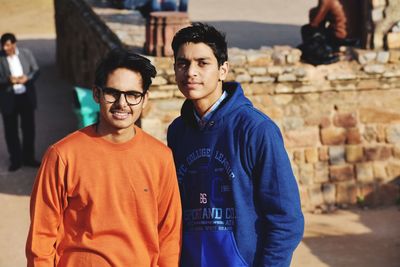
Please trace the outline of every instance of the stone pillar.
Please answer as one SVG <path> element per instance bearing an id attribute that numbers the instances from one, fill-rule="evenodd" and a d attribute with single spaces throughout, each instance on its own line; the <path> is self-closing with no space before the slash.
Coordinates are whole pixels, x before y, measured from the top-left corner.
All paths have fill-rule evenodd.
<path id="1" fill-rule="evenodd" d="M 171 46 L 172 40 L 176 32 L 185 27 L 190 25 L 188 14 L 185 12 L 180 12 L 163 11 L 159 12 L 151 12 L 146 24 L 146 34 L 145 51 L 148 55 L 157 56 L 172 56 L 173 54 L 172 48 Z"/>

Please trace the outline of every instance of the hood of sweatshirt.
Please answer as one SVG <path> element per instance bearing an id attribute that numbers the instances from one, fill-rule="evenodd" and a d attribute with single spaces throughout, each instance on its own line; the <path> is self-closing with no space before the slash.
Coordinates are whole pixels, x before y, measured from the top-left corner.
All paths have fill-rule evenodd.
<path id="1" fill-rule="evenodd" d="M 236 82 L 225 82 L 223 85 L 223 90 L 227 92 L 228 96 L 224 100 L 213 114 L 206 125 L 203 130 L 205 131 L 209 130 L 216 129 L 221 125 L 226 118 L 231 116 L 233 113 L 237 112 L 242 108 L 246 106 L 253 106 L 251 102 L 244 96 L 243 90 L 240 84 Z M 186 100 L 183 105 L 181 111 L 181 116 L 184 122 L 192 127 L 198 127 L 198 125 L 194 115 L 194 108 L 193 104 L 191 100 Z"/>

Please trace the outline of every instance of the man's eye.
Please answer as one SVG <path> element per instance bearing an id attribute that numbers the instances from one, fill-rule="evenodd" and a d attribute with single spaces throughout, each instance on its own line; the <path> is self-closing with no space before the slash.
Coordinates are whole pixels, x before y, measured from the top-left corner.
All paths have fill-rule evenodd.
<path id="1" fill-rule="evenodd" d="M 178 62 L 177 65 L 179 68 L 182 68 L 186 66 L 188 64 L 185 62 Z"/>
<path id="2" fill-rule="evenodd" d="M 202 61 L 200 61 L 199 64 L 199 66 L 204 66 L 208 65 L 208 62 Z"/>
<path id="3" fill-rule="evenodd" d="M 134 92 L 129 92 L 131 93 L 127 93 L 128 98 L 129 97 L 140 98 L 142 95 L 140 93 Z"/>

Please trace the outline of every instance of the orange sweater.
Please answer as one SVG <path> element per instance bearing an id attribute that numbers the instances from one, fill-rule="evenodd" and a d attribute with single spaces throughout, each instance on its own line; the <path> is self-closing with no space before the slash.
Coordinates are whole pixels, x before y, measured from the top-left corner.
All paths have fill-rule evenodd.
<path id="1" fill-rule="evenodd" d="M 31 224 L 26 247 L 28 266 L 58 266 L 79 267 L 94 266 L 98 267 L 109 266 L 119 266 L 123 267 L 134 266 L 164 266 L 173 267 L 178 266 L 181 240 L 181 211 L 179 191 L 172 154 L 166 146 L 136 127 L 136 136 L 131 140 L 122 144 L 111 143 L 96 135 L 94 127 L 89 126 L 68 136 L 49 148 L 37 175 L 31 199 Z"/>

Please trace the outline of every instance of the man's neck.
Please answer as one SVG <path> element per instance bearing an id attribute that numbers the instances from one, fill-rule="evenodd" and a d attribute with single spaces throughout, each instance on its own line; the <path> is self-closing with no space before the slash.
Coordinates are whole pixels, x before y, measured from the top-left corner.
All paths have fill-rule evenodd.
<path id="1" fill-rule="evenodd" d="M 99 124 L 96 124 L 96 133 L 101 137 L 105 139 L 110 142 L 118 144 L 119 143 L 124 143 L 129 141 L 135 136 L 136 132 L 135 128 L 133 126 L 129 128 L 125 129 L 120 129 L 113 131 L 108 130 L 110 129 L 104 129 L 101 125 L 101 123 L 97 123 Z"/>
<path id="2" fill-rule="evenodd" d="M 210 94 L 206 97 L 201 99 L 196 100 L 192 100 L 195 109 L 200 118 L 204 116 L 210 109 L 218 100 L 221 96 L 223 92 L 222 87 L 223 86 L 219 84 L 216 90 L 215 90 Z"/>

